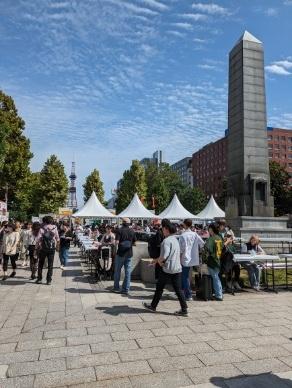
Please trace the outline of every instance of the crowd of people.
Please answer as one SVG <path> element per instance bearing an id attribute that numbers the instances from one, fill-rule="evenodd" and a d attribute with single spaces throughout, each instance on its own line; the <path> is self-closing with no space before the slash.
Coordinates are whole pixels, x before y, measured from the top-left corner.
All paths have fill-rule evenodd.
<path id="1" fill-rule="evenodd" d="M 17 260 L 24 267 L 29 266 L 31 274 L 30 279 L 42 284 L 45 261 L 47 265 L 46 284 L 51 285 L 56 251 L 59 253 L 60 267 L 64 271 L 68 260 L 68 252 L 72 242 L 76 247 L 78 234 L 88 235 L 92 241 L 100 246 L 110 246 L 111 250 L 114 286 L 112 292 L 129 295 L 131 280 L 131 265 L 133 254 L 133 247 L 136 243 L 138 234 L 144 231 L 148 236 L 148 247 L 149 255 L 152 259 L 151 265 L 155 266 L 156 290 L 151 304 L 143 304 L 147 308 L 155 312 L 166 284 L 171 283 L 182 307 L 176 314 L 187 315 L 187 303 L 193 299 L 191 286 L 192 268 L 198 268 L 204 263 L 207 267 L 208 273 L 212 279 L 212 284 L 215 301 L 223 301 L 222 275 L 225 275 L 226 289 L 240 290 L 240 272 L 242 266 L 248 273 L 250 284 L 255 290 L 259 290 L 261 275 L 261 265 L 249 261 L 239 264 L 232 261 L 233 255 L 236 251 L 235 238 L 233 233 L 224 220 L 209 224 L 206 229 L 193 224 L 191 219 L 186 219 L 182 224 L 175 224 L 166 219 L 142 226 L 137 224 L 131 224 L 130 219 L 124 218 L 120 227 L 116 225 L 84 226 L 77 224 L 73 227 L 65 222 L 55 223 L 52 217 L 46 215 L 41 222 L 27 223 L 22 224 L 18 222 L 12 223 L 4 221 L 0 229 L 0 260 L 3 270 L 2 281 L 16 276 Z M 240 245 L 241 253 L 263 254 L 258 237 L 253 235 L 247 244 Z M 123 282 L 120 287 L 121 272 L 124 267 L 125 274 Z M 8 276 L 8 267 L 10 261 L 12 271 Z"/>

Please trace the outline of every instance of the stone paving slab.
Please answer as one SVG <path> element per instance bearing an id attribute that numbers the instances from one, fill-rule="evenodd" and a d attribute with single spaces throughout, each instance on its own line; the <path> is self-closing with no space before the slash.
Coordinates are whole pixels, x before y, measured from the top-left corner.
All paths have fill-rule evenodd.
<path id="1" fill-rule="evenodd" d="M 90 284 L 82 273 L 78 256 L 73 249 L 68 268 L 63 272 L 55 267 L 52 286 L 32 284 L 28 279 L 30 272 L 19 268 L 17 278 L 10 283 L 10 279 L 0 286 L 0 387 L 42 388 L 62 386 L 80 388 L 105 387 L 125 388 L 132 387 L 187 387 L 208 388 L 215 387 L 250 388 L 265 383 L 267 388 L 271 386 L 271 381 L 279 383 L 279 388 L 292 382 L 287 372 L 292 369 L 292 292 L 282 292 L 278 294 L 245 292 L 225 296 L 223 303 L 196 301 L 189 303 L 189 318 L 173 316 L 173 312 L 179 308 L 174 292 L 167 290 L 155 314 L 144 309 L 141 302 L 152 297 L 154 289 L 135 282 L 129 298 L 108 292 L 108 287 L 113 286 L 111 281 L 94 284 Z"/>

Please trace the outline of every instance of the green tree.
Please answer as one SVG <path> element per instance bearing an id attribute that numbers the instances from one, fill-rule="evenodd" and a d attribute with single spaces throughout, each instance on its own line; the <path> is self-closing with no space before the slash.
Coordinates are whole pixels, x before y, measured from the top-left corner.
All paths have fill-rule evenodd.
<path id="1" fill-rule="evenodd" d="M 291 188 L 289 184 L 289 175 L 285 168 L 278 163 L 274 161 L 270 161 L 269 166 L 270 170 L 271 192 L 274 197 L 275 215 L 279 216 L 291 213 L 292 205 L 292 192 Z"/>
<path id="2" fill-rule="evenodd" d="M 64 166 L 58 159 L 55 155 L 51 155 L 45 163 L 40 173 L 39 179 L 40 185 L 40 204 L 39 208 L 41 213 L 57 212 L 59 207 L 63 207 L 66 203 L 68 192 L 68 180 L 66 176 Z"/>
<path id="3" fill-rule="evenodd" d="M 100 175 L 98 169 L 94 169 L 89 176 L 87 176 L 85 183 L 83 186 L 84 190 L 84 199 L 85 203 L 88 200 L 91 195 L 94 190 L 99 200 L 103 203 L 104 201 L 104 193 L 103 184 L 100 178 Z"/>
<path id="4" fill-rule="evenodd" d="M 185 186 L 183 190 L 180 192 L 179 197 L 182 204 L 186 209 L 195 215 L 199 213 L 206 206 L 207 200 L 206 196 L 203 191 L 199 188 L 193 188 L 186 186 Z"/>
<path id="5" fill-rule="evenodd" d="M 116 208 L 118 214 L 127 207 L 132 199 L 135 193 L 137 193 L 139 197 L 142 201 L 146 199 L 147 192 L 147 188 L 145 174 L 145 170 L 138 160 L 133 160 L 132 164 L 129 170 L 126 170 L 123 175 L 121 185 L 117 193 L 117 197 Z"/>
<path id="6" fill-rule="evenodd" d="M 2 153 L 1 153 L 0 184 L 0 199 L 5 197 L 6 186 L 8 189 L 8 205 L 10 210 L 17 210 L 19 204 L 16 194 L 25 187 L 23 183 L 29 174 L 29 162 L 33 155 L 30 151 L 30 142 L 23 133 L 25 127 L 25 123 L 19 115 L 15 106 L 13 99 L 0 91 L 0 146 Z"/>

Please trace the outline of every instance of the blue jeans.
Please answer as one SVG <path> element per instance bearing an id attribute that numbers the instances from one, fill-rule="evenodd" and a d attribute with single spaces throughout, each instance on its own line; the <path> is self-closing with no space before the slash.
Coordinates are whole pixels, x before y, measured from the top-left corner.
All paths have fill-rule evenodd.
<path id="1" fill-rule="evenodd" d="M 242 267 L 247 270 L 251 287 L 258 287 L 260 286 L 261 272 L 262 267 L 259 264 L 246 262 L 242 263 Z"/>
<path id="2" fill-rule="evenodd" d="M 189 277 L 189 275 L 191 267 L 182 266 L 182 289 L 184 293 L 184 294 L 187 299 L 192 297 L 192 292 Z"/>
<path id="3" fill-rule="evenodd" d="M 212 278 L 212 283 L 215 294 L 215 297 L 218 298 L 222 299 L 223 297 L 222 289 L 222 285 L 219 277 L 219 273 L 220 269 L 218 268 L 212 268 L 208 267 L 208 270 L 209 274 Z"/>
<path id="4" fill-rule="evenodd" d="M 120 281 L 121 271 L 124 266 L 125 272 L 125 277 L 122 286 L 122 292 L 126 292 L 125 293 L 129 292 L 130 288 L 131 272 L 131 264 L 132 258 L 128 258 L 122 257 L 116 255 L 115 260 L 114 282 L 114 289 L 116 290 L 120 290 Z"/>
<path id="5" fill-rule="evenodd" d="M 69 249 L 65 247 L 60 247 L 59 254 L 60 262 L 62 266 L 66 266 L 67 264 L 68 259 L 68 255 Z"/>

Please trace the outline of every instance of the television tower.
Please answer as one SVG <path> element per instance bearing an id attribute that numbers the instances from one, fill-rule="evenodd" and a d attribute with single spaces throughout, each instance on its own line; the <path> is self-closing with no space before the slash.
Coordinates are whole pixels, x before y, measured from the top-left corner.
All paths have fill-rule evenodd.
<path id="1" fill-rule="evenodd" d="M 70 179 L 70 185 L 68 199 L 68 208 L 75 210 L 77 209 L 77 205 L 76 188 L 76 179 L 77 177 L 75 171 L 75 162 L 72 162 L 72 164 L 71 173 L 69 177 Z"/>

